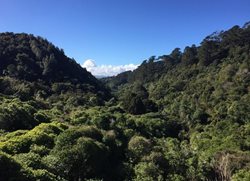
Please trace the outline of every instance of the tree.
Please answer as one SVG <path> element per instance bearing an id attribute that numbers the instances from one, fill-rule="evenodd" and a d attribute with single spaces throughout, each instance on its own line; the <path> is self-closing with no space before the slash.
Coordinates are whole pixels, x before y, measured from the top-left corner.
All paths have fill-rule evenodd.
<path id="1" fill-rule="evenodd" d="M 184 52 L 182 56 L 181 60 L 185 65 L 189 65 L 192 64 L 197 63 L 197 49 L 195 45 L 192 45 L 192 47 L 187 46 L 184 50 Z"/>
<path id="2" fill-rule="evenodd" d="M 151 149 L 151 144 L 150 140 L 147 139 L 142 136 L 135 136 L 131 138 L 128 144 L 128 148 L 129 154 L 130 154 L 132 159 L 136 161 L 141 158 L 145 155 L 149 153 Z"/>
<path id="3" fill-rule="evenodd" d="M 53 54 L 52 53 L 49 57 L 47 56 L 44 61 L 44 66 L 43 73 L 41 73 L 45 76 L 51 76 L 52 71 L 56 68 L 57 60 L 55 59 L 55 55 Z"/>
<path id="4" fill-rule="evenodd" d="M 149 163 L 145 162 L 141 162 L 135 166 L 135 178 L 132 180 L 137 181 L 161 181 L 165 180 L 163 176 L 163 174 L 161 170 L 154 164 L 150 162 Z"/>
<path id="5" fill-rule="evenodd" d="M 30 129 L 37 125 L 39 123 L 34 120 L 33 116 L 36 111 L 36 109 L 30 105 L 26 103 L 22 103 L 21 101 L 17 100 L 13 100 L 12 102 L 8 103 L 2 103 L 0 106 L 0 129 L 2 129 L 8 131 L 12 131 L 20 129 Z"/>
<path id="6" fill-rule="evenodd" d="M 206 66 L 210 64 L 217 58 L 216 55 L 218 50 L 218 46 L 217 42 L 213 41 L 209 41 L 205 40 L 201 43 L 201 45 L 198 50 L 199 65 L 204 66 Z"/>
<path id="7" fill-rule="evenodd" d="M 66 179 L 71 180 L 75 180 L 91 178 L 105 178 L 106 168 L 108 168 L 109 163 L 107 160 L 109 153 L 108 147 L 101 143 L 102 139 L 102 135 L 100 131 L 93 127 L 88 126 L 84 126 L 76 129 L 72 128 L 62 133 L 58 138 L 55 146 L 52 151 L 52 154 L 48 156 L 45 160 L 46 165 L 49 165 L 49 170 L 56 175 L 60 175 Z"/>
<path id="8" fill-rule="evenodd" d="M 157 106 L 152 100 L 148 99 L 149 95 L 145 87 L 140 84 L 134 84 L 133 87 L 132 86 L 130 90 L 127 90 L 121 99 L 122 99 L 122 104 L 125 110 L 132 114 L 142 114 L 144 113 L 153 111 L 153 112 L 158 110 Z"/>
<path id="9" fill-rule="evenodd" d="M 123 100 L 122 104 L 125 110 L 132 114 L 141 114 L 145 113 L 146 110 L 144 105 L 140 97 L 138 97 L 135 93 L 129 92 L 127 93 L 126 93 L 123 99 Z"/>
<path id="10" fill-rule="evenodd" d="M 15 160 L 8 155 L 2 152 L 0 152 L 0 180 L 5 181 L 11 180 L 14 181 L 27 181 L 32 180 L 32 174 L 30 173 L 22 167 L 20 163 L 16 162 L 16 160 Z"/>
<path id="11" fill-rule="evenodd" d="M 153 63 L 156 59 L 155 60 L 156 56 L 152 56 L 148 59 L 148 63 Z"/>
<path id="12" fill-rule="evenodd" d="M 250 179 L 250 170 L 246 170 L 242 169 L 243 170 L 240 170 L 232 176 L 232 181 L 249 181 Z"/>
<path id="13" fill-rule="evenodd" d="M 72 180 L 77 180 L 81 179 L 82 180 L 88 178 L 103 178 L 105 171 L 107 163 L 107 159 L 108 151 L 105 145 L 101 143 L 90 138 L 81 137 L 74 141 L 77 141 L 72 145 L 64 145 L 62 149 L 58 150 L 58 149 L 53 150 L 53 154 L 57 161 L 55 165 L 51 165 L 58 170 L 60 175 L 67 179 Z"/>
<path id="14" fill-rule="evenodd" d="M 181 61 L 182 53 L 180 50 L 180 48 L 176 48 L 171 52 L 170 57 L 173 58 L 175 63 L 179 63 Z"/>

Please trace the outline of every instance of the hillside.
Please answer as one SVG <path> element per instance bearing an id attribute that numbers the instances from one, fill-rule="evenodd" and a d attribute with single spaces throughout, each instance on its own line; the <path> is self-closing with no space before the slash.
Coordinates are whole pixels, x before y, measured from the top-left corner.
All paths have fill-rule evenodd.
<path id="1" fill-rule="evenodd" d="M 246 53 L 248 49 L 250 39 L 249 34 L 249 23 L 246 23 L 243 27 L 235 26 L 228 30 L 227 31 L 215 32 L 208 36 L 201 42 L 200 46 L 193 45 L 185 47 L 183 53 L 179 48 L 175 48 L 169 55 L 153 56 L 148 59 L 143 61 L 141 65 L 135 70 L 122 73 L 116 76 L 102 79 L 108 86 L 114 90 L 117 90 L 118 86 L 123 85 L 127 83 L 131 84 L 135 82 L 139 82 L 143 84 L 147 84 L 151 82 L 157 81 L 160 77 L 165 76 L 169 71 L 173 71 L 177 70 L 182 67 L 186 68 L 191 66 L 196 65 L 202 69 L 210 65 L 215 67 L 220 64 L 227 61 L 237 55 L 235 54 Z"/>
<path id="2" fill-rule="evenodd" d="M 51 181 L 156 181 L 216 181 L 248 181 L 250 177 L 250 93 L 250 27 L 248 23 L 244 27 L 235 26 L 228 30 L 212 34 L 205 38 L 199 46 L 187 46 L 183 52 L 177 47 L 170 54 L 157 57 L 153 56 L 143 62 L 136 70 L 122 73 L 114 77 L 104 78 L 101 83 L 73 60 L 66 57 L 62 51 L 44 39 L 25 34 L 2 33 L 0 37 L 0 68 L 1 72 L 0 87 L 0 181 L 28 181 L 32 180 Z M 105 87 L 109 87 L 112 93 Z"/>
<path id="3" fill-rule="evenodd" d="M 56 94 L 58 95 L 73 92 L 82 92 L 82 94 L 92 94 L 105 100 L 109 95 L 108 91 L 106 90 L 98 80 L 73 60 L 67 57 L 62 50 L 55 46 L 44 38 L 38 37 L 28 34 L 0 33 L 0 93 L 11 95 L 16 94 L 22 99 L 29 99 L 34 96 L 39 96 L 43 98 L 47 98 Z"/>
<path id="4" fill-rule="evenodd" d="M 34 81 L 41 80 L 47 83 L 59 82 L 84 83 L 92 83 L 92 84 L 97 82 L 91 74 L 85 70 L 78 64 L 74 60 L 69 58 L 65 56 L 63 50 L 56 47 L 45 39 L 22 33 L 23 34 L 5 33 L 0 33 L 0 57 L 1 61 L 0 68 L 1 75 L 13 77 L 30 81 Z"/>

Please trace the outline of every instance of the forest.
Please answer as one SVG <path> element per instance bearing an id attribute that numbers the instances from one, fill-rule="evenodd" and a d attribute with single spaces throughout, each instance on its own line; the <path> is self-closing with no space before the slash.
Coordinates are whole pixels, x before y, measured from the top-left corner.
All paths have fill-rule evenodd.
<path id="1" fill-rule="evenodd" d="M 152 56 L 142 62 L 136 70 L 122 73 L 116 76 L 97 79 L 73 59 L 66 56 L 63 50 L 57 47 L 44 38 L 30 34 L 5 32 L 0 34 L 0 181 L 250 181 L 250 43 L 250 22 L 243 26 L 235 26 L 227 30 L 213 33 L 203 39 L 199 45 L 188 45 L 183 51 L 176 47 L 169 55 Z"/>

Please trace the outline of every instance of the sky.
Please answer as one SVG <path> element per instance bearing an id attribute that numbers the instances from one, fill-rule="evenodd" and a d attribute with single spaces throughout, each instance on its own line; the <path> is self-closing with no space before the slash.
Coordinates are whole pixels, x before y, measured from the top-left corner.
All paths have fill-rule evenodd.
<path id="1" fill-rule="evenodd" d="M 235 25 L 242 26 L 245 22 L 250 21 L 250 0 L 0 0 L 0 32 L 14 32 L 18 33 L 23 32 L 41 36 L 47 39 L 60 48 L 64 49 L 66 55 L 74 59 L 80 64 L 96 75 L 114 75 L 122 71 L 134 69 L 144 60 L 153 55 L 159 56 L 165 54 L 169 54 L 174 48 L 178 47 L 182 49 L 193 44 L 199 45 L 203 38 L 215 31 L 225 30 Z"/>

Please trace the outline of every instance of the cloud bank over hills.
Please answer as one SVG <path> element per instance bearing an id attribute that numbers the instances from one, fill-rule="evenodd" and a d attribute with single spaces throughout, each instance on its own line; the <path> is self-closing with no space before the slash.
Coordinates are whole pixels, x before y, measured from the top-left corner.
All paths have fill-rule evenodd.
<path id="1" fill-rule="evenodd" d="M 122 72 L 136 69 L 139 65 L 132 64 L 122 65 L 116 65 L 118 66 L 112 65 L 99 65 L 101 66 L 96 65 L 94 60 L 90 59 L 87 59 L 82 65 L 82 67 L 86 68 L 89 72 L 91 72 L 94 76 L 101 77 L 113 76 L 118 74 Z"/>

